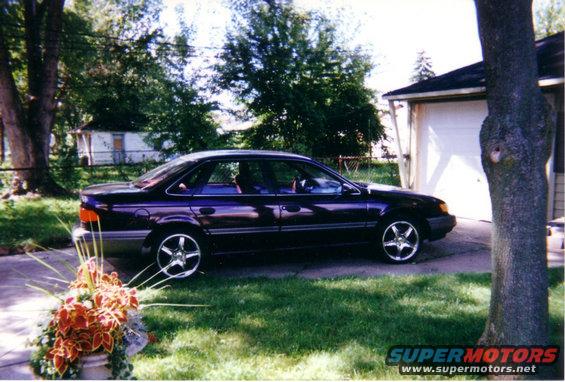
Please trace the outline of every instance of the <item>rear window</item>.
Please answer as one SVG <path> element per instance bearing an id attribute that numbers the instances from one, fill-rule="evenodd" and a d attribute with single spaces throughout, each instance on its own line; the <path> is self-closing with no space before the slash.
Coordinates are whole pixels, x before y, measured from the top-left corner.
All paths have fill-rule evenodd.
<path id="1" fill-rule="evenodd" d="M 134 186 L 144 189 L 150 188 L 154 186 L 185 169 L 186 169 L 189 164 L 194 161 L 181 157 L 174 160 L 164 164 L 150 171 L 136 179 L 133 183 Z"/>

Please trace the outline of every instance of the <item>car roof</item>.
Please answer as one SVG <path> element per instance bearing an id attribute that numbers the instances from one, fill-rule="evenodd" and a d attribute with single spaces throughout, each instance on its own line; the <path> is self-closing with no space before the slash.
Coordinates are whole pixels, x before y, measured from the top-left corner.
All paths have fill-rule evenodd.
<path id="1" fill-rule="evenodd" d="M 180 157 L 187 161 L 199 161 L 207 159 L 218 158 L 246 157 L 263 158 L 283 158 L 306 159 L 311 159 L 301 155 L 290 153 L 277 151 L 257 150 L 213 150 L 196 152 Z"/>

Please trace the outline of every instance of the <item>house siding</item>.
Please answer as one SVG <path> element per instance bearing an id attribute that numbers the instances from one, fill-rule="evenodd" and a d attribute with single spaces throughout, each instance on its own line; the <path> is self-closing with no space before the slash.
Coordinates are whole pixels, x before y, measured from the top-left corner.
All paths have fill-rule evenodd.
<path id="1" fill-rule="evenodd" d="M 122 132 L 103 132 L 93 131 L 88 133 L 90 137 L 91 153 L 89 165 L 111 164 L 115 163 L 114 159 L 113 140 L 115 134 L 123 134 L 123 140 L 124 162 L 129 163 L 136 163 L 151 160 L 162 160 L 160 152 L 155 150 L 144 141 L 145 133 Z M 79 153 L 79 157 L 89 157 L 89 152 L 83 140 L 82 135 L 77 136 L 77 145 Z"/>

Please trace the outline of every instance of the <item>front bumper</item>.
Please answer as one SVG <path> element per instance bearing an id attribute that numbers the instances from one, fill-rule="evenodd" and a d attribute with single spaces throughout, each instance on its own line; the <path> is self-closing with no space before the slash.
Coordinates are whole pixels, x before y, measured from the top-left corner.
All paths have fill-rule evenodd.
<path id="1" fill-rule="evenodd" d="M 89 251 L 90 255 L 94 255 L 95 246 L 98 253 L 102 253 L 108 257 L 116 257 L 121 256 L 136 255 L 140 254 L 145 240 L 151 231 L 147 230 L 113 231 L 93 232 L 77 226 L 73 229 L 72 236 L 73 243 L 77 244 Z"/>
<path id="2" fill-rule="evenodd" d="M 426 219 L 430 229 L 428 237 L 429 241 L 437 240 L 442 238 L 456 226 L 456 217 L 452 215 L 445 215 L 438 217 L 430 218 Z"/>

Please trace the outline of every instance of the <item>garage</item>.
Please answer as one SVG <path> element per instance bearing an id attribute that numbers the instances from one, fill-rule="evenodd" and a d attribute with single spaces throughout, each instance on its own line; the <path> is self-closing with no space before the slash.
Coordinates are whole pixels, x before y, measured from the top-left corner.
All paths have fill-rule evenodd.
<path id="1" fill-rule="evenodd" d="M 488 113 L 485 95 L 484 63 L 479 62 L 427 80 L 383 94 L 383 98 L 389 101 L 390 110 L 395 110 L 402 105 L 407 106 L 409 118 L 406 125 L 399 124 L 394 116 L 393 123 L 408 139 L 408 147 L 398 146 L 399 156 L 407 159 L 400 162 L 402 185 L 418 192 L 433 195 L 446 201 L 452 213 L 459 217 L 490 221 L 492 216 L 488 184 L 481 164 L 479 138 L 482 123 Z M 563 155 L 563 83 L 563 56 L 564 36 L 562 32 L 536 42 L 540 88 L 556 112 L 558 126 L 552 155 L 547 167 L 549 185 L 547 220 L 562 217 L 564 196 Z"/>
<path id="2" fill-rule="evenodd" d="M 482 220 L 491 220 L 491 207 L 487 180 L 482 168 L 480 156 L 479 133 L 481 124 L 487 114 L 486 101 L 479 101 L 434 103 L 422 104 L 417 111 L 419 129 L 417 138 L 421 149 L 417 152 L 415 177 L 416 176 L 414 188 L 421 192 L 439 197 L 447 202 L 451 212 L 460 217 Z"/>

